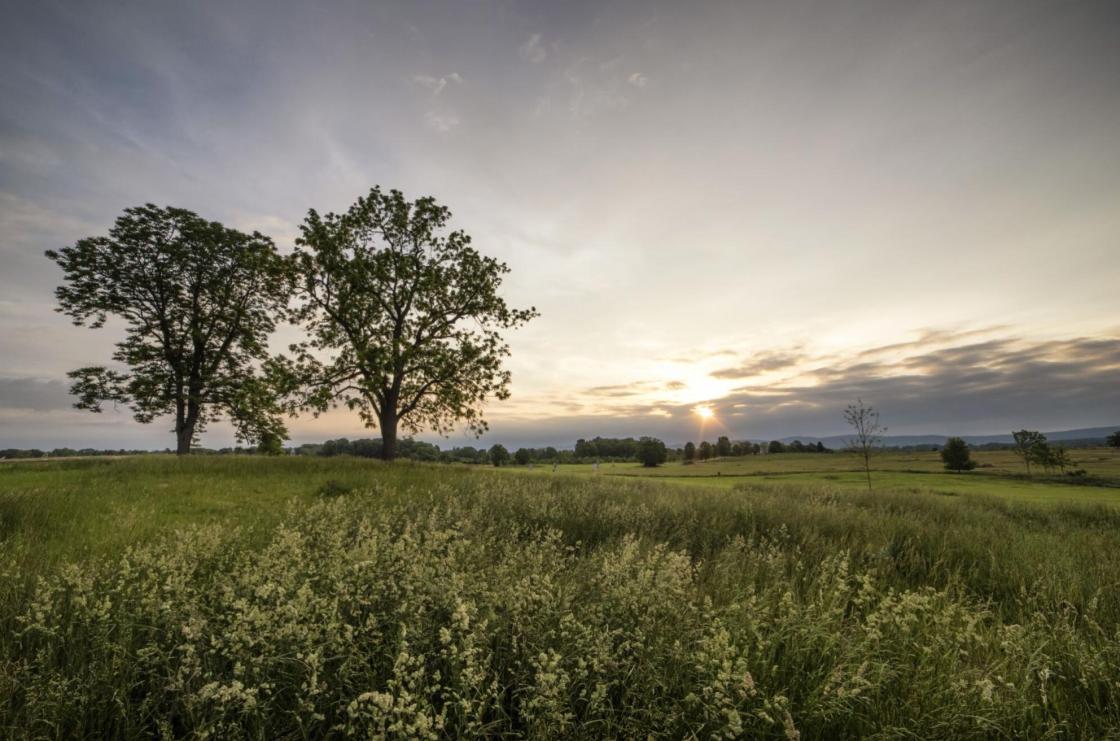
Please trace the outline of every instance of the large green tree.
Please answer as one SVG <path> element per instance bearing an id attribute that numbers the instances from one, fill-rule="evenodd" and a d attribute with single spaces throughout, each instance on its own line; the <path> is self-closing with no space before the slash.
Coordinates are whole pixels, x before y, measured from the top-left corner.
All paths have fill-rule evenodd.
<path id="1" fill-rule="evenodd" d="M 509 398 L 510 373 L 502 367 L 509 350 L 500 332 L 520 326 L 537 315 L 536 309 L 511 309 L 497 292 L 509 267 L 476 251 L 466 233 L 446 230 L 451 213 L 429 196 L 410 202 L 397 190 L 385 192 L 375 187 L 343 214 L 308 212 L 294 256 L 301 303 L 296 313 L 309 335 L 309 341 L 292 349 L 298 353 L 290 368 L 308 390 L 301 404 L 319 413 L 340 402 L 358 412 L 367 426 L 381 428 L 383 459 L 396 457 L 399 426 L 415 433 L 425 428 L 444 434 L 460 424 L 477 435 L 488 429 L 481 408 L 487 398 Z"/>
<path id="2" fill-rule="evenodd" d="M 70 372 L 77 407 L 99 412 L 106 401 L 130 406 L 137 420 L 145 424 L 161 416 L 173 415 L 177 454 L 186 454 L 207 423 L 225 414 L 234 424 L 240 439 L 273 445 L 287 435 L 270 387 L 258 369 L 267 356 L 267 341 L 292 292 L 289 271 L 269 238 L 258 233 L 246 234 L 204 219 L 185 209 L 147 205 L 125 210 L 106 236 L 84 238 L 71 247 L 45 253 L 63 269 L 65 283 L 56 290 L 60 310 L 78 324 L 100 329 L 112 317 L 123 322 L 125 335 L 111 357 L 126 371 L 92 365 Z"/>

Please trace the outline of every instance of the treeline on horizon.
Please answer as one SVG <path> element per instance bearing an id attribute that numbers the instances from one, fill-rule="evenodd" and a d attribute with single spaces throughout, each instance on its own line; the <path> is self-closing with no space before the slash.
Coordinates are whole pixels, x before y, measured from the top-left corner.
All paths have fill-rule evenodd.
<path id="1" fill-rule="evenodd" d="M 521 465 L 540 463 L 632 462 L 638 460 L 639 438 L 596 438 L 577 440 L 572 448 L 541 447 L 537 448 L 521 447 L 510 453 L 506 446 L 499 444 L 488 447 L 458 446 L 443 450 L 439 445 L 409 438 L 401 438 L 397 442 L 399 456 L 406 459 L 430 462 L 491 464 L 498 460 L 499 464 L 514 463 Z M 722 435 L 715 442 L 687 443 L 684 447 L 667 448 L 668 460 L 690 462 L 719 458 L 782 453 L 835 453 L 821 443 L 784 442 L 773 440 L 766 444 L 747 440 L 733 441 Z M 381 438 L 350 439 L 339 438 L 284 448 L 284 452 L 289 455 L 326 457 L 339 456 L 378 458 L 383 454 Z M 48 450 L 36 448 L 0 448 L 0 459 L 29 459 L 168 454 L 174 450 L 108 449 L 58 447 Z M 195 447 L 192 452 L 201 455 L 258 455 L 263 453 L 254 447 L 237 446 L 218 448 Z M 939 451 L 943 446 L 932 444 L 881 446 L 880 450 L 903 452 Z M 1089 438 L 1061 442 L 1067 448 L 1087 448 L 1113 444 L 1104 438 Z M 975 451 L 1016 450 L 1014 443 L 986 443 L 968 446 Z"/>

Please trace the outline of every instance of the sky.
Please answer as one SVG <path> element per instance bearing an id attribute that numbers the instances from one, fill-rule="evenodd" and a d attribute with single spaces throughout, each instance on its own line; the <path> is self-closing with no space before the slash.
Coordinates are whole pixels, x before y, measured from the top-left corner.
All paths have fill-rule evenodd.
<path id="1" fill-rule="evenodd" d="M 52 310 L 61 272 L 42 253 L 106 231 L 124 208 L 148 202 L 184 207 L 243 230 L 261 230 L 288 251 L 308 210 L 342 210 L 375 184 L 440 200 L 481 251 L 510 265 L 502 292 L 512 306 L 535 306 L 542 316 L 509 335 L 512 398 L 486 405 L 491 430 L 481 443 L 570 446 L 578 437 L 652 434 L 674 444 L 719 434 L 751 439 L 843 433 L 842 408 L 857 397 L 875 406 L 892 434 L 987 434 L 1023 427 L 1050 430 L 1120 424 L 1120 7 L 1114 2 L 573 2 L 0 2 L 0 447 L 164 447 L 172 444 L 170 419 L 140 426 L 123 407 L 96 415 L 72 409 L 65 374 L 74 367 L 107 363 L 120 328 L 83 329 Z M 377 435 L 342 410 L 289 422 L 294 443 Z M 231 444 L 230 428 L 215 425 L 202 441 L 210 447 Z M 695 409 L 702 404 L 716 413 L 702 432 Z M 479 444 L 455 432 L 441 446 Z"/>

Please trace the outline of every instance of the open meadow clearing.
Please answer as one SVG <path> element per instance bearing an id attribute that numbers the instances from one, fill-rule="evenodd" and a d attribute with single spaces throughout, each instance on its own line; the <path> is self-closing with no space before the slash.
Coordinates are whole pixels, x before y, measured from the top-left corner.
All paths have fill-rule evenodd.
<path id="1" fill-rule="evenodd" d="M 387 464 L 355 459 L 152 457 L 0 464 L 0 733 L 13 738 L 195 736 L 269 738 L 341 734 L 430 738 L 497 735 L 524 737 L 991 738 L 1106 738 L 1120 735 L 1120 508 L 1073 498 L 1041 504 L 966 492 L 951 497 L 913 487 L 865 492 L 830 487 L 829 479 L 800 483 L 739 481 L 734 488 L 691 486 L 604 475 L 515 475 L 482 467 Z"/>
<path id="2" fill-rule="evenodd" d="M 1015 501 L 1120 504 L 1120 448 L 1091 448 L 1073 451 L 1074 467 L 1083 469 L 1088 475 L 1084 480 L 1063 475 L 1026 477 L 1022 460 L 1009 450 L 979 451 L 973 453 L 978 469 L 961 473 L 947 472 L 937 451 L 881 451 L 872 458 L 873 486 L 877 489 L 928 491 L 945 494 L 976 494 L 1006 497 Z M 650 477 L 667 483 L 728 489 L 743 485 L 754 487 L 801 485 L 848 491 L 866 490 L 867 484 L 861 463 L 855 455 L 847 452 L 828 453 L 789 453 L 721 458 L 687 464 L 672 462 L 651 469 L 631 462 L 568 465 L 559 469 L 565 473 L 603 477 Z M 542 475 L 551 474 L 551 466 L 511 469 L 520 473 Z"/>

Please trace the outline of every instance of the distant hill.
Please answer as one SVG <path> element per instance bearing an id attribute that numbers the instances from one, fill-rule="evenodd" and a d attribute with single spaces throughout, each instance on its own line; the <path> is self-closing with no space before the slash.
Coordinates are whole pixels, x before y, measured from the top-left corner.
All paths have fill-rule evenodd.
<path id="1" fill-rule="evenodd" d="M 1103 445 L 1106 437 L 1120 429 L 1120 424 L 1109 426 L 1044 432 L 1049 441 L 1056 442 Z M 888 435 L 883 437 L 883 445 L 889 447 L 898 447 L 924 445 L 943 445 L 949 436 L 945 435 Z M 848 441 L 852 439 L 852 435 L 834 435 L 825 437 L 803 436 L 790 436 L 779 439 L 785 443 L 799 440 L 804 443 L 814 443 L 821 442 L 827 447 L 836 449 L 845 447 Z M 1009 444 L 1014 441 L 1009 431 L 1005 434 L 991 435 L 960 435 L 969 445 L 999 444 Z"/>

